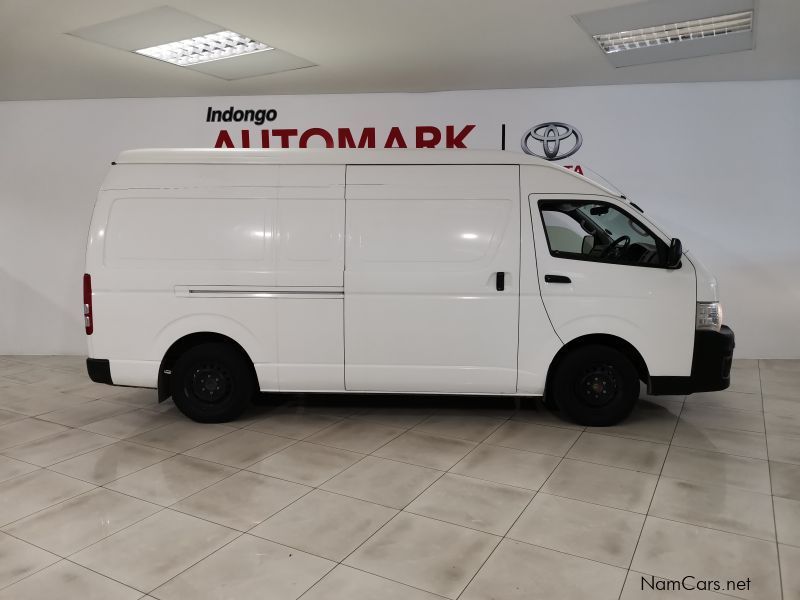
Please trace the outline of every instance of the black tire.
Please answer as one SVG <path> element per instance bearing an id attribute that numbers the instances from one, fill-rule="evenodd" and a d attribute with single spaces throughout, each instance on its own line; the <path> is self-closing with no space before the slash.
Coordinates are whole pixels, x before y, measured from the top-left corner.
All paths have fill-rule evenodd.
<path id="1" fill-rule="evenodd" d="M 582 425 L 589 426 L 609 426 L 620 422 L 630 414 L 639 396 L 639 378 L 635 367 L 625 354 L 611 347 L 599 345 L 588 345 L 577 348 L 565 356 L 558 366 L 554 376 L 552 391 L 563 414 L 568 418 Z"/>
<path id="2" fill-rule="evenodd" d="M 542 403 L 546 409 L 555 412 L 559 412 L 559 406 L 555 396 L 549 389 L 546 394 L 542 398 Z"/>
<path id="3" fill-rule="evenodd" d="M 181 412 L 196 422 L 207 423 L 219 423 L 233 420 L 240 416 L 252 400 L 256 387 L 252 366 L 237 348 L 223 343 L 206 343 L 192 347 L 179 357 L 172 370 L 171 382 L 172 396 L 175 404 Z"/>

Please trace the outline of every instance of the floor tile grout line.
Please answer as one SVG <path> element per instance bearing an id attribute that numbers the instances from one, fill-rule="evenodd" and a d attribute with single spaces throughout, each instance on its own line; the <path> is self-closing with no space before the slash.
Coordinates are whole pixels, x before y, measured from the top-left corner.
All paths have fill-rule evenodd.
<path id="1" fill-rule="evenodd" d="M 211 557 L 224 548 L 230 545 L 242 537 L 246 535 L 260 539 L 264 539 L 273 543 L 278 543 L 256 535 L 249 533 L 254 529 L 268 519 L 263 520 L 249 529 L 245 531 L 235 529 L 196 515 L 185 513 L 170 507 L 192 496 L 188 496 L 174 503 L 165 509 L 205 521 L 211 524 L 228 529 L 238 534 L 226 543 L 174 575 L 174 576 L 159 584 L 153 589 L 146 592 L 148 594 L 167 584 L 198 564 Z M 309 490 L 272 515 L 267 518 L 274 516 L 314 491 L 314 488 L 310 488 Z M 300 552 L 305 552 L 301 550 L 295 549 Z M 278 544 L 287 547 L 285 544 Z M 306 554 L 311 554 L 306 552 Z"/>
<path id="2" fill-rule="evenodd" d="M 411 430 L 429 434 L 444 437 L 477 443 L 482 443 L 490 436 L 506 423 L 510 422 L 513 417 L 507 419 L 505 418 L 479 417 L 485 419 L 493 421 L 497 421 L 497 425 L 480 440 L 469 439 L 441 433 L 437 431 L 433 431 L 419 428 L 422 426 L 434 417 L 439 417 L 444 415 L 440 415 L 432 414 L 421 422 L 411 428 Z"/>
<path id="3" fill-rule="evenodd" d="M 727 483 L 718 483 L 710 482 L 707 480 L 698 480 L 688 479 L 684 477 L 678 477 L 671 475 L 660 474 L 659 480 L 664 479 L 680 481 L 684 481 L 692 483 L 699 483 L 705 485 L 716 487 L 729 488 L 739 491 L 748 492 L 765 496 L 770 496 L 771 492 L 766 492 Z"/>
<path id="4" fill-rule="evenodd" d="M 0 591 L 8 589 L 44 571 L 45 570 L 55 566 L 62 562 L 69 562 L 79 567 L 84 568 L 106 579 L 108 579 L 135 591 L 141 593 L 141 591 L 126 585 L 114 579 L 70 561 L 68 559 L 55 555 L 53 556 L 58 556 L 58 560 L 46 566 L 36 570 L 11 583 L 0 585 Z"/>
<path id="5" fill-rule="evenodd" d="M 520 513 L 486 558 L 472 576 L 458 595 L 457 600 L 463 595 L 502 543 L 504 541 L 508 539 L 513 539 L 506 536 L 511 531 L 536 497 L 565 459 L 566 455 L 583 435 L 586 432 L 585 427 L 573 441 L 558 462 L 545 479 Z"/>
<path id="6" fill-rule="evenodd" d="M 176 575 L 175 577 L 209 557 L 246 533 L 232 528 L 221 525 L 198 516 L 180 512 L 170 507 L 156 504 L 160 508 L 156 512 L 126 527 L 71 554 L 63 559 L 123 585 L 143 594 L 148 595 L 157 588 L 166 583 L 166 581 L 160 584 L 151 590 L 143 591 L 101 572 L 79 563 L 73 560 L 74 556 L 116 535 L 145 520 L 168 511 L 198 519 L 219 527 L 222 527 L 238 534 L 231 540 L 200 559 Z M 133 498 L 141 500 L 143 499 L 121 492 L 117 492 Z"/>
<path id="7" fill-rule="evenodd" d="M 711 450 L 704 448 L 700 448 L 683 444 L 677 443 L 673 443 L 672 446 L 679 448 L 683 448 L 689 450 L 696 450 L 700 451 L 717 453 L 740 458 L 749 458 L 757 460 L 761 460 L 766 461 L 767 459 L 755 456 L 751 456 L 742 454 L 736 454 L 732 452 L 728 452 L 716 450 Z M 764 441 L 766 447 L 766 435 Z M 750 432 L 744 432 L 747 433 L 752 433 Z"/>
<path id="8" fill-rule="evenodd" d="M 769 539 L 748 534 L 726 530 L 701 524 L 678 520 L 678 519 L 661 516 L 653 514 L 648 514 L 645 516 L 664 521 L 694 527 L 705 530 L 714 531 L 721 533 L 763 542 L 771 543 L 777 541 L 774 539 Z"/>
<path id="9" fill-rule="evenodd" d="M 147 596 L 163 585 L 167 583 L 166 581 L 149 590 L 143 590 L 121 581 L 85 565 L 77 562 L 71 558 L 66 558 L 64 559 L 80 567 L 84 568 L 136 591 L 142 593 Z M 241 535 L 238 535 L 210 553 L 206 555 L 179 573 L 180 574 L 204 560 L 245 534 L 235 530 L 231 530 Z M 160 511 L 154 514 L 159 514 L 164 511 Z M 167 580 L 171 581 L 174 577 Z"/>
<path id="10" fill-rule="evenodd" d="M 341 423 L 345 419 L 339 419 L 335 422 L 324 426 L 318 430 L 301 437 L 296 437 L 283 434 L 280 434 L 269 431 L 264 431 L 255 429 L 251 429 L 253 425 L 257 425 L 259 423 L 254 423 L 250 425 L 243 426 L 240 430 L 254 431 L 260 433 L 295 439 L 298 441 L 307 441 L 311 437 L 331 426 Z M 270 415 L 267 415 L 263 418 L 268 419 Z"/>
<path id="11" fill-rule="evenodd" d="M 326 577 L 338 567 L 341 567 L 355 570 L 368 575 L 372 576 L 413 589 L 417 590 L 443 600 L 452 600 L 437 593 L 426 590 L 410 584 L 368 571 L 358 567 L 341 562 L 337 562 L 335 566 L 324 576 L 301 594 L 296 600 L 300 600 Z"/>
<path id="12" fill-rule="evenodd" d="M 367 455 L 375 458 L 382 459 L 427 469 L 438 471 L 444 473 L 448 473 L 450 468 L 454 466 L 464 458 L 476 448 L 482 444 L 471 442 L 473 445 L 466 454 L 456 460 L 456 462 L 445 469 L 443 468 L 411 462 L 394 457 L 395 458 L 379 455 L 374 453 Z M 379 451 L 386 445 L 376 450 L 375 452 Z"/>
<path id="13" fill-rule="evenodd" d="M 650 511 L 662 477 L 664 468 L 671 452 L 672 442 L 686 404 L 687 396 L 683 396 L 683 400 L 675 422 L 668 446 L 667 452 L 662 463 L 660 471 L 648 505 L 636 543 L 630 559 L 619 595 L 617 600 L 621 600 L 628 578 L 629 577 L 639 544 L 641 540 L 645 526 L 650 515 Z"/>
<path id="14" fill-rule="evenodd" d="M 775 505 L 772 482 L 772 469 L 769 460 L 769 439 L 766 433 L 766 417 L 763 411 L 764 405 L 762 376 L 761 373 L 761 363 L 760 359 L 757 363 L 759 382 L 759 388 L 761 393 L 762 403 L 762 417 L 764 421 L 766 444 L 767 461 L 773 519 L 773 525 L 775 533 L 775 541 L 778 577 L 778 582 L 781 599 L 784 599 L 783 582 L 783 578 L 780 555 L 780 546 Z"/>
<path id="15" fill-rule="evenodd" d="M 648 471 L 601 462 L 599 462 L 592 460 L 588 460 L 585 458 L 578 458 L 573 456 L 565 455 L 564 458 L 573 461 L 604 467 L 608 467 L 641 474 L 658 476 L 658 473 L 654 473 L 653 471 Z"/>
<path id="16" fill-rule="evenodd" d="M 108 445 L 124 441 L 129 441 L 130 438 L 170 425 L 169 423 L 158 426 L 150 430 L 134 434 L 126 438 L 121 438 L 111 435 L 98 433 L 90 430 L 83 429 L 83 427 L 112 417 L 107 417 L 93 421 L 82 426 L 67 425 L 41 419 L 37 417 L 27 417 L 33 419 L 46 423 L 56 425 L 67 428 L 67 430 L 72 430 L 115 440 Z M 49 434 L 7 447 L 0 450 L 0 455 L 10 458 L 15 458 L 6 455 L 7 451 L 19 448 L 19 447 L 37 442 L 41 442 L 64 433 L 64 430 Z M 14 459 L 43 468 L 49 467 L 100 449 L 101 448 L 95 448 L 60 460 L 50 465 L 43 466 L 20 459 Z M 137 445 L 146 446 L 145 444 L 134 442 L 129 443 L 137 443 Z M 129 413 L 121 413 L 113 416 L 117 416 Z M 13 424 L 18 421 L 14 421 L 8 424 Z M 142 409 L 133 409 L 136 410 L 144 410 Z"/>
<path id="17" fill-rule="evenodd" d="M 54 463 L 46 465 L 40 465 L 19 459 L 15 458 L 16 460 L 21 460 L 21 462 L 25 462 L 43 469 L 50 469 L 48 468 L 72 459 L 80 457 L 100 449 L 113 445 L 121 440 L 107 436 L 101 436 L 114 440 L 114 441 L 99 447 L 86 450 Z M 48 438 L 60 435 L 66 432 L 60 432 L 52 436 L 48 436 Z M 91 433 L 75 428 L 70 428 L 76 431 L 80 431 L 86 433 Z M 5 454 L 1 455 L 10 458 L 14 458 Z M 35 441 L 43 441 L 47 438 L 43 438 Z M 93 434 L 97 436 L 101 434 Z"/>
<path id="18" fill-rule="evenodd" d="M 388 507 L 398 511 L 398 512 L 379 528 L 364 540 L 338 563 L 341 564 L 356 552 L 371 539 L 381 531 L 400 514 L 404 512 L 407 507 L 429 489 L 443 477 L 447 474 L 447 471 L 439 471 L 439 475 L 418 493 L 402 507 L 398 509 L 394 507 Z M 469 451 L 473 451 L 478 445 L 477 445 Z M 384 460 L 392 460 L 390 459 L 381 459 Z M 380 457 L 372 457 L 375 458 L 382 458 Z M 346 468 L 342 473 L 346 471 Z M 469 454 L 468 452 L 465 456 Z"/>
<path id="19" fill-rule="evenodd" d="M 570 446 L 560 458 L 558 462 L 535 492 L 534 496 L 530 500 L 511 525 L 506 533 L 503 537 L 506 537 L 507 533 L 511 531 L 527 508 L 540 492 L 545 493 L 548 492 L 541 492 L 547 483 L 566 458 L 566 456 L 578 442 L 585 432 L 583 430 L 575 439 Z"/>
<path id="20" fill-rule="evenodd" d="M 130 496 L 131 497 L 148 503 L 160 508 L 153 513 L 105 537 L 90 544 L 66 557 L 64 557 L 42 547 L 4 531 L 2 533 L 26 543 L 59 558 L 57 561 L 49 565 L 27 575 L 21 579 L 8 585 L 0 586 L 0 589 L 6 589 L 38 573 L 63 561 L 69 562 L 80 567 L 88 570 L 100 576 L 113 581 L 130 589 L 140 592 L 142 591 L 95 570 L 80 564 L 70 559 L 74 555 L 87 549 L 102 541 L 122 532 L 135 524 L 141 522 L 166 510 L 168 508 L 141 499 Z M 100 485 L 95 488 L 66 500 L 64 502 L 81 495 L 100 489 Z M 142 592 L 146 595 L 149 592 Z M 51 505 L 49 508 L 56 505 Z"/>
<path id="21" fill-rule="evenodd" d="M 19 579 L 8 583 L 0 583 L 0 591 L 11 587 L 35 575 L 40 572 L 53 566 L 65 559 L 51 552 L 49 552 L 33 544 L 29 544 L 58 558 L 56 561 L 35 570 L 25 575 Z M 8 537 L 14 537 L 13 535 Z M 13 539 L 19 539 L 18 537 Z"/>
<path id="22" fill-rule="evenodd" d="M 108 438 L 115 440 L 108 444 L 70 456 L 49 465 L 42 466 L 17 458 L 6 455 L 5 451 L 30 443 L 39 442 L 59 435 L 65 433 L 62 431 L 51 434 L 17 445 L 1 450 L 0 455 L 44 469 L 51 470 L 50 468 L 57 465 L 86 455 L 103 449 L 121 442 L 129 443 L 148 448 L 154 448 L 161 451 L 172 452 L 137 442 L 130 442 L 128 438 L 119 438 L 84 430 L 78 427 L 61 425 L 69 429 Z M 52 470 L 54 472 L 58 473 L 60 472 Z"/>
<path id="23" fill-rule="evenodd" d="M 194 460 L 206 462 L 230 469 L 234 470 L 234 472 L 227 475 L 214 482 L 199 489 L 175 501 L 168 505 L 162 505 L 152 501 L 147 500 L 152 503 L 167 508 L 187 498 L 203 491 L 217 484 L 222 482 L 245 470 L 241 468 L 227 465 L 223 465 L 220 463 L 214 463 L 193 457 L 186 456 L 181 454 L 176 454 L 175 456 L 165 459 L 165 460 L 140 470 L 137 473 L 151 467 L 162 463 L 180 456 Z M 133 494 L 112 488 L 106 486 L 124 479 L 129 476 L 127 474 L 126 476 L 105 484 L 99 487 L 127 495 L 136 498 Z"/>
<path id="24" fill-rule="evenodd" d="M 308 491 L 285 506 L 263 519 L 258 523 L 244 532 L 252 535 L 250 532 L 254 529 L 262 524 L 280 513 L 291 506 L 304 497 L 318 490 L 321 491 L 355 499 L 360 500 L 381 506 L 384 506 L 377 503 L 361 499 L 348 496 L 327 490 L 321 489 L 321 486 L 345 471 L 356 464 L 357 464 L 367 457 L 367 455 L 363 455 L 359 460 L 345 468 L 332 475 L 322 482 L 317 486 L 309 486 L 311 485 L 290 481 L 292 480 L 286 480 L 261 473 L 247 471 L 248 472 L 257 474 L 267 478 L 273 478 L 304 486 L 310 488 Z M 385 507 L 388 508 L 393 508 L 391 507 Z M 246 471 L 247 469 L 242 469 Z"/>
<path id="25" fill-rule="evenodd" d="M 63 561 L 69 562 L 73 565 L 83 569 L 85 569 L 99 576 L 114 582 L 136 592 L 144 594 L 143 598 L 150 594 L 141 590 L 107 575 L 100 572 L 96 570 L 76 562 L 68 558 L 64 558 Z"/>
<path id="26" fill-rule="evenodd" d="M 283 438 L 293 443 L 273 451 L 252 463 L 249 463 L 245 466 L 232 465 L 218 461 L 191 455 L 184 452 L 176 453 L 189 459 L 199 460 L 211 463 L 216 465 L 243 470 L 249 470 L 249 468 L 301 442 L 303 440 L 299 440 L 288 438 Z M 198 446 L 185 451 L 189 452 L 200 447 Z M 221 438 L 216 438 L 215 440 L 211 440 L 211 442 L 219 440 Z"/>
<path id="27" fill-rule="evenodd" d="M 70 475 L 53 469 L 51 468 L 73 459 L 69 459 L 44 468 L 52 472 L 81 481 L 95 485 L 98 487 L 104 487 L 109 484 L 118 481 L 123 478 L 141 471 L 175 457 L 179 453 L 171 453 L 171 455 L 158 460 L 150 464 L 144 466 L 119 477 L 113 479 L 99 484 L 91 481 L 87 481 L 73 475 Z M 144 448 L 165 451 L 151 447 L 138 444 L 134 444 Z M 108 445 L 92 451 L 94 452 L 108 448 Z M 92 453 L 90 452 L 80 456 Z M 72 457 L 76 459 L 80 457 Z M 118 443 L 125 441 L 121 440 Z M 114 443 L 109 446 L 115 445 Z"/>
<path id="28" fill-rule="evenodd" d="M 553 497 L 582 503 L 601 508 L 604 508 L 640 516 L 646 516 L 646 513 L 636 511 L 625 508 L 621 508 L 618 506 L 613 506 L 570 496 L 566 496 L 562 494 L 558 494 L 551 491 L 544 491 L 540 488 L 539 490 L 530 490 L 532 491 L 536 491 L 536 495 L 544 494 L 544 495 Z M 544 488 L 544 482 L 542 486 Z"/>
<path id="29" fill-rule="evenodd" d="M 62 555 L 52 550 L 39 545 L 29 540 L 9 532 L 4 529 L 0 531 L 9 536 L 31 545 L 51 554 L 65 560 L 86 549 L 143 521 L 163 511 L 166 507 L 135 497 L 119 493 L 128 497 L 152 505 L 158 509 L 153 512 L 132 522 L 120 529 L 104 536 L 66 555 Z M 79 497 L 102 489 L 107 492 L 113 492 L 115 491 L 97 487 L 59 503 L 62 504 Z M 28 516 L 32 516 L 49 509 L 44 509 Z M 24 517 L 14 522 L 16 523 L 29 517 Z M 58 505 L 53 505 L 47 508 L 53 508 Z M 9 525 L 5 525 L 4 528 Z"/>
<path id="30" fill-rule="evenodd" d="M 88 485 L 92 485 L 92 488 L 69 497 L 49 505 L 45 507 L 11 521 L 5 523 L 0 525 L 0 532 L 6 533 L 5 528 L 43 512 L 75 499 L 79 497 L 103 488 L 107 491 L 115 492 L 117 490 L 111 490 L 90 482 L 86 482 L 82 480 L 64 474 L 63 476 Z M 160 506 L 154 503 L 139 498 L 137 499 L 148 503 Z M 63 475 L 59 473 L 53 472 L 59 475 Z"/>

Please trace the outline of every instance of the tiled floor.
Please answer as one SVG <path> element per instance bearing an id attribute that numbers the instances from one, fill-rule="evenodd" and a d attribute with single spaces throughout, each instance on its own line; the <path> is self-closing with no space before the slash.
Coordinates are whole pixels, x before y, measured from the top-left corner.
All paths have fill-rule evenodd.
<path id="1" fill-rule="evenodd" d="M 267 399 L 234 424 L 201 426 L 186 419 L 168 402 L 158 405 L 153 391 L 110 387 L 89 383 L 80 357 L 0 357 L 0 599 L 235 599 L 374 600 L 493 599 L 560 600 L 740 598 L 758 600 L 800 600 L 800 361 L 736 361 L 731 390 L 689 397 L 644 398 L 632 417 L 618 427 L 585 429 L 557 419 L 535 402 L 404 397 L 281 397 L 279 406 Z M 689 575 L 700 580 L 750 580 L 749 588 L 716 592 L 650 590 Z"/>

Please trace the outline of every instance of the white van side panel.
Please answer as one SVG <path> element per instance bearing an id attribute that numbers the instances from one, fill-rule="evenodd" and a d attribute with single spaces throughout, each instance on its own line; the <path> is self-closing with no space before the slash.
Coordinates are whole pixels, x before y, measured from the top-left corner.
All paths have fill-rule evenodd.
<path id="1" fill-rule="evenodd" d="M 344 192 L 344 166 L 316 165 L 281 165 L 279 173 L 280 177 L 278 194 L 277 237 L 277 286 L 328 286 L 342 288 L 344 264 L 344 221 L 345 215 Z"/>
<path id="2" fill-rule="evenodd" d="M 519 206 L 518 167 L 506 165 L 412 165 L 376 166 L 350 165 L 347 174 L 347 232 L 345 286 L 345 333 L 346 389 L 356 391 L 471 393 L 515 393 L 516 371 L 519 274 Z M 498 272 L 505 273 L 505 287 L 501 292 L 496 289 Z"/>
<path id="3" fill-rule="evenodd" d="M 229 337 L 242 346 L 254 363 L 262 390 L 305 389 L 343 390 L 344 383 L 343 348 L 344 165 L 145 165 L 114 166 L 127 172 L 121 178 L 137 182 L 137 189 L 102 190 L 94 212 L 87 253 L 87 271 L 92 275 L 95 331 L 89 338 L 90 356 L 110 359 L 112 379 L 117 384 L 156 387 L 159 364 L 170 346 L 184 335 L 209 331 Z"/>
<path id="4" fill-rule="evenodd" d="M 112 200 L 106 234 L 104 265 L 115 268 L 152 268 L 155 262 L 163 268 L 191 270 L 197 266 L 222 270 L 245 270 L 272 262 L 273 247 L 271 237 L 275 202 L 265 202 L 265 198 L 231 197 L 174 197 L 170 192 L 162 193 L 124 196 Z"/>

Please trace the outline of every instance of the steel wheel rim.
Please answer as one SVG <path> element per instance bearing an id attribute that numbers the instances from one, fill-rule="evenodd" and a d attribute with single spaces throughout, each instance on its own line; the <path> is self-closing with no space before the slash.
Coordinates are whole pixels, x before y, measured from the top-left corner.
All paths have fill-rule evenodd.
<path id="1" fill-rule="evenodd" d="M 202 404 L 211 405 L 219 404 L 230 397 L 233 386 L 233 382 L 230 372 L 225 365 L 217 362 L 209 361 L 195 364 L 186 376 L 185 388 L 189 396 L 194 398 Z"/>
<path id="2" fill-rule="evenodd" d="M 575 388 L 578 397 L 585 405 L 595 408 L 602 408 L 611 403 L 619 394 L 621 387 L 621 379 L 617 370 L 612 364 L 598 364 L 590 367 L 584 371 L 578 379 Z"/>

